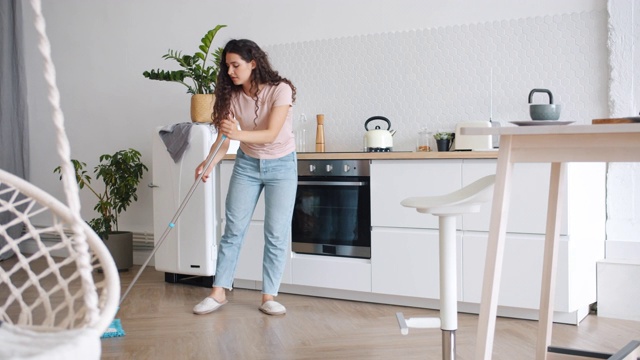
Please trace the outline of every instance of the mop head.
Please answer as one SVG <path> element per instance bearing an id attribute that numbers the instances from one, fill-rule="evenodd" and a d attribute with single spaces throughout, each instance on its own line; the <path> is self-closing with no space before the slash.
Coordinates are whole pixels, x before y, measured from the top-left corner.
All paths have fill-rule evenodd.
<path id="1" fill-rule="evenodd" d="M 108 338 L 125 336 L 125 334 L 126 334 L 122 328 L 121 324 L 120 319 L 114 319 L 110 325 L 101 337 L 102 338 Z"/>

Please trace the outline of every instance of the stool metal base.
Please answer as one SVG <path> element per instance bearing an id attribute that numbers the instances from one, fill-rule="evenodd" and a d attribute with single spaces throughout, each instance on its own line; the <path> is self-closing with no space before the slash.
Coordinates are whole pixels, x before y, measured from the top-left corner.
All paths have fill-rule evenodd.
<path id="1" fill-rule="evenodd" d="M 409 328 L 437 328 L 441 326 L 439 318 L 434 318 L 426 317 L 405 319 L 402 312 L 397 312 L 396 315 L 401 334 L 407 335 L 409 331 Z M 447 330 L 441 329 L 442 337 L 442 360 L 456 360 L 456 330 Z"/>
<path id="2" fill-rule="evenodd" d="M 442 330 L 442 356 L 443 360 L 455 360 L 456 356 L 456 330 Z"/>

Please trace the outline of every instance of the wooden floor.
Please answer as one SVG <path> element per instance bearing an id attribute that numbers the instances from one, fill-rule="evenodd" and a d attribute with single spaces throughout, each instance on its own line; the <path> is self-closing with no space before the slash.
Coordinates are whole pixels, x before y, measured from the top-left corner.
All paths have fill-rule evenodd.
<path id="1" fill-rule="evenodd" d="M 287 307 L 287 315 L 274 317 L 265 315 L 258 310 L 261 295 L 259 291 L 236 289 L 228 294 L 229 303 L 216 312 L 205 315 L 192 315 L 192 307 L 210 293 L 210 289 L 190 285 L 165 283 L 163 274 L 148 266 L 133 288 L 117 314 L 126 333 L 124 337 L 102 339 L 102 359 L 240 359 L 244 360 L 331 359 L 441 359 L 441 333 L 439 329 L 410 329 L 409 335 L 401 335 L 395 315 L 400 310 L 406 318 L 438 315 L 437 311 L 415 308 L 357 302 L 286 294 L 280 294 L 277 299 Z M 552 345 L 614 354 L 632 340 L 640 340 L 640 322 L 615 320 L 590 315 L 578 326 L 554 324 Z M 496 341 L 494 345 L 494 360 L 533 359 L 537 322 L 533 321 L 499 318 L 496 327 Z M 459 328 L 457 332 L 458 359 L 473 359 L 478 315 L 459 313 Z M 139 265 L 121 274 L 121 286 L 124 291 L 138 271 Z M 549 359 L 581 359 L 577 357 L 550 354 Z M 8 293 L 0 281 L 0 300 Z M 8 266 L 16 259 L 1 263 L 3 267 Z"/>
<path id="2" fill-rule="evenodd" d="M 275 317 L 264 315 L 258 309 L 261 294 L 257 291 L 236 289 L 228 294 L 229 303 L 216 312 L 206 315 L 194 315 L 191 311 L 193 306 L 209 293 L 209 289 L 190 285 L 164 283 L 164 274 L 148 267 L 133 288 L 117 314 L 126 333 L 125 337 L 102 339 L 103 359 L 378 359 L 441 359 L 441 332 L 435 329 L 410 329 L 409 335 L 401 335 L 394 314 L 401 310 L 407 318 L 421 316 L 437 316 L 437 311 L 414 308 L 356 302 L 286 294 L 280 294 L 278 300 L 286 306 L 288 311 L 284 316 Z M 554 324 L 552 345 L 612 353 L 623 347 L 631 340 L 640 339 L 640 322 L 604 319 L 591 314 L 578 326 Z M 493 359 L 533 359 L 537 322 L 533 321 L 499 318 L 497 322 Z M 457 359 L 473 359 L 478 315 L 460 314 L 457 335 Z M 139 267 L 122 274 L 123 291 L 127 287 Z M 580 359 L 576 357 L 550 354 L 549 359 Z"/>

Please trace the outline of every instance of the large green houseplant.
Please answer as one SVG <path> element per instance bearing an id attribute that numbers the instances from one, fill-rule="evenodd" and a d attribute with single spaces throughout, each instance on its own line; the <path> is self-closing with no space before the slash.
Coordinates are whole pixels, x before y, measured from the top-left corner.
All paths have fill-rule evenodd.
<path id="1" fill-rule="evenodd" d="M 149 170 L 141 160 L 141 153 L 135 149 L 119 150 L 113 154 L 102 154 L 99 159 L 100 163 L 95 167 L 93 172 L 96 180 L 102 179 L 104 190 L 100 191 L 91 185 L 92 179 L 86 169 L 86 163 L 72 159 L 76 180 L 80 189 L 86 188 L 97 197 L 98 201 L 94 208 L 99 215 L 87 222 L 90 226 L 105 242 L 112 254 L 119 270 L 125 270 L 133 266 L 133 259 L 132 246 L 133 236 L 132 232 L 119 231 L 118 224 L 118 216 L 127 209 L 130 204 L 138 199 L 137 189 L 144 172 Z M 61 174 L 61 166 L 54 168 L 55 173 Z"/>
<path id="2" fill-rule="evenodd" d="M 143 77 L 153 80 L 175 82 L 183 85 L 187 87 L 187 93 L 192 94 L 191 105 L 191 119 L 195 122 L 211 122 L 211 116 L 214 98 L 213 95 L 215 88 L 223 49 L 219 47 L 212 50 L 214 39 L 219 30 L 227 25 L 219 25 L 208 31 L 202 38 L 199 47 L 199 51 L 191 55 L 182 55 L 182 52 L 169 49 L 168 52 L 161 57 L 166 60 L 174 60 L 183 69 L 179 70 L 163 70 L 157 69 L 143 72 Z M 186 82 L 189 78 L 192 83 Z"/>

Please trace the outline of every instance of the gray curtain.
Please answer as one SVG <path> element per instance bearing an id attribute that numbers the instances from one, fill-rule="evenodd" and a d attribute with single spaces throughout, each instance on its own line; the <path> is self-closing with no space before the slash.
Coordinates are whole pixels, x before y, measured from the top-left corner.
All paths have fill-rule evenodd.
<path id="1" fill-rule="evenodd" d="M 25 179 L 29 178 L 29 160 L 28 122 L 26 81 L 23 46 L 22 13 L 22 0 L 0 0 L 0 168 Z M 6 244 L 5 238 L 0 233 L 0 261 L 14 255 L 9 251 L 1 252 L 2 247 Z M 7 236 L 14 237 L 19 236 L 22 229 L 21 225 L 9 229 Z M 10 220 L 12 215 L 5 211 L 0 213 L 0 224 L 5 224 Z M 0 191 L 4 185 L 0 183 Z"/>

